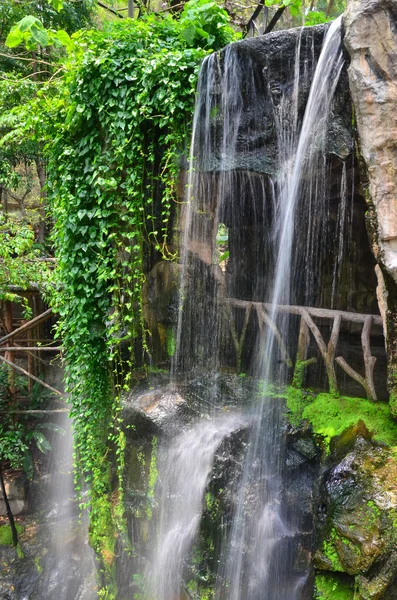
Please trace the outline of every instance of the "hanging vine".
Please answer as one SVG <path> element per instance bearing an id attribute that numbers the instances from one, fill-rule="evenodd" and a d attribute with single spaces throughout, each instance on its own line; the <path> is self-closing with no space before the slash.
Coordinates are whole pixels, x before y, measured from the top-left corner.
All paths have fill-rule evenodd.
<path id="1" fill-rule="evenodd" d="M 112 587 L 115 547 L 114 529 L 118 518 L 112 502 L 111 465 L 116 463 L 120 475 L 124 439 L 120 427 L 120 395 L 129 386 L 131 369 L 140 351 L 140 360 L 147 358 L 146 332 L 142 311 L 141 291 L 144 278 L 144 261 L 149 252 L 157 252 L 165 258 L 171 258 L 167 243 L 171 211 L 181 155 L 185 152 L 193 109 L 195 87 L 200 63 L 208 50 L 193 46 L 199 42 L 215 48 L 232 40 L 233 32 L 227 25 L 227 15 L 213 3 L 192 0 L 189 10 L 198 10 L 203 21 L 202 6 L 212 14 L 209 33 L 196 24 L 185 10 L 180 21 L 152 16 L 137 21 L 127 20 L 105 32 L 95 31 L 81 34 L 76 38 L 66 77 L 65 101 L 49 147 L 49 186 L 54 224 L 54 241 L 58 262 L 59 287 L 54 301 L 60 320 L 58 333 L 66 350 L 66 384 L 71 400 L 75 434 L 75 461 L 80 482 L 85 481 L 90 491 L 90 527 L 91 543 L 102 559 L 103 583 L 108 599 L 116 596 Z"/>

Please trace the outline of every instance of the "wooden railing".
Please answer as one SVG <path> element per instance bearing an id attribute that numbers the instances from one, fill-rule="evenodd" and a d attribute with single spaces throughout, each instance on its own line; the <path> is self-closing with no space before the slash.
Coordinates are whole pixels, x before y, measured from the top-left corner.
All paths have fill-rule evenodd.
<path id="1" fill-rule="evenodd" d="M 370 340 L 372 325 L 382 326 L 382 318 L 378 315 L 368 315 L 328 309 L 308 307 L 293 305 L 278 305 L 275 309 L 271 304 L 246 301 L 233 298 L 225 298 L 221 300 L 227 312 L 230 329 L 237 356 L 237 369 L 241 368 L 242 351 L 251 314 L 255 311 L 257 318 L 260 333 L 266 326 L 272 330 L 279 348 L 282 359 L 289 368 L 293 366 L 287 347 L 277 326 L 271 316 L 274 312 L 291 314 L 300 316 L 300 325 L 298 343 L 293 381 L 296 386 L 302 385 L 305 367 L 318 361 L 315 357 L 307 358 L 311 334 L 316 342 L 326 370 L 330 390 L 333 394 L 338 392 L 338 385 L 335 367 L 336 362 L 347 374 L 364 388 L 368 399 L 373 401 L 377 400 L 373 375 L 376 359 L 371 353 Z M 335 356 L 342 322 L 346 322 L 362 324 L 361 340 L 364 368 L 364 377 L 351 367 L 342 356 Z M 333 321 L 331 334 L 327 344 L 313 318 L 327 319 Z M 245 313 L 242 330 L 238 335 L 232 308 L 243 309 Z"/>

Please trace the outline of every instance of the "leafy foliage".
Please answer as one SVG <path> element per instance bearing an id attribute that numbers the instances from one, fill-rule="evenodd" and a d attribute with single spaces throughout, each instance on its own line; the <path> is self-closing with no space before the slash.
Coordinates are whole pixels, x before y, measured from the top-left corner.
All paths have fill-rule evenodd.
<path id="1" fill-rule="evenodd" d="M 265 0 L 266 6 L 278 8 L 285 7 L 289 9 L 290 16 L 295 20 L 297 25 L 304 24 L 308 26 L 320 24 L 331 20 L 342 14 L 345 8 L 346 0 Z"/>
<path id="2" fill-rule="evenodd" d="M 4 461 L 15 469 L 23 467 L 28 477 L 33 478 L 33 463 L 31 451 L 34 446 L 44 454 L 51 450 L 52 446 L 47 436 L 49 430 L 64 435 L 65 431 L 55 423 L 50 422 L 38 423 L 30 421 L 24 416 L 17 418 L 16 414 L 9 410 L 11 399 L 9 386 L 11 370 L 4 363 L 0 367 L 0 411 L 2 415 L 0 426 L 0 461 Z M 51 396 L 41 387 L 39 383 L 35 383 L 29 395 L 27 388 L 26 381 L 22 378 L 12 374 L 13 385 L 18 389 L 22 405 L 31 408 L 41 408 Z M 21 407 L 19 402 L 13 406 L 14 411 Z"/>
<path id="3" fill-rule="evenodd" d="M 102 555 L 105 580 L 110 578 L 112 567 L 111 546 L 104 537 L 113 515 L 110 500 L 109 461 L 121 459 L 119 427 L 120 394 L 128 387 L 130 372 L 140 345 L 142 361 L 148 355 L 141 294 L 147 257 L 160 254 L 167 260 L 173 256 L 167 242 L 175 183 L 186 145 L 194 104 L 195 87 L 200 63 L 206 52 L 187 43 L 184 33 L 188 16 L 178 22 L 169 17 L 159 18 L 152 15 L 138 21 L 129 20 L 112 26 L 108 31 L 83 33 L 76 38 L 75 49 L 68 66 L 66 101 L 51 149 L 49 188 L 55 225 L 54 235 L 60 284 L 55 307 L 61 316 L 59 332 L 66 350 L 67 368 L 67 388 L 70 394 L 75 425 L 76 464 L 92 489 L 91 540 L 98 553 Z M 195 39 L 208 45 L 210 38 L 215 46 L 226 36 L 223 13 L 219 13 L 219 39 L 212 33 Z M 211 2 L 204 10 L 215 11 Z"/>
<path id="4" fill-rule="evenodd" d="M 191 0 L 184 5 L 180 20 L 182 27 L 182 35 L 189 46 L 199 46 L 211 48 L 213 50 L 217 50 L 225 46 L 235 38 L 229 24 L 230 19 L 226 11 L 214 2 L 208 2 L 208 0 Z"/>
<path id="5" fill-rule="evenodd" d="M 26 298 L 16 291 L 12 291 L 12 286 L 17 286 L 22 290 L 28 289 L 33 282 L 45 291 L 50 282 L 51 274 L 48 264 L 40 260 L 40 249 L 35 246 L 35 234 L 31 224 L 10 215 L 6 215 L 0 210 L 0 234 L 2 241 L 0 248 L 0 300 L 5 300 L 22 304 L 25 309 L 25 316 L 30 316 L 30 311 Z"/>
<path id="6" fill-rule="evenodd" d="M 10 49 L 24 43 L 27 49 L 33 51 L 39 46 L 44 47 L 54 45 L 55 47 L 70 46 L 70 37 L 66 31 L 62 30 L 54 31 L 45 29 L 41 21 L 32 15 L 28 15 L 11 28 L 10 32 L 7 37 L 5 43 Z"/>

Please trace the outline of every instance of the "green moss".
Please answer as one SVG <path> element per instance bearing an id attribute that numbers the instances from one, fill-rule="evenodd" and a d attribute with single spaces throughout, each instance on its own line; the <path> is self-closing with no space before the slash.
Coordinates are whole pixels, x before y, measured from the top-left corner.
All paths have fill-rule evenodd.
<path id="1" fill-rule="evenodd" d="M 96 494 L 92 496 L 89 531 L 89 543 L 96 553 L 99 559 L 100 564 L 99 569 L 102 596 L 98 596 L 107 600 L 115 600 L 117 597 L 117 590 L 115 564 L 117 529 L 113 514 L 112 498 L 109 490 L 104 488 L 102 495 Z"/>
<path id="2" fill-rule="evenodd" d="M 176 351 L 176 337 L 173 328 L 169 328 L 167 331 L 167 340 L 166 338 L 167 353 L 170 358 L 173 357 Z"/>
<path id="3" fill-rule="evenodd" d="M 316 576 L 315 583 L 315 589 L 316 589 L 314 597 L 317 600 L 353 600 L 354 594 L 354 583 L 347 578 L 338 576 L 333 574 L 322 574 Z"/>
<path id="4" fill-rule="evenodd" d="M 330 561 L 332 565 L 332 569 L 335 571 L 344 571 L 343 567 L 340 562 L 339 557 L 334 545 L 334 541 L 337 536 L 335 529 L 332 529 L 329 540 L 325 540 L 323 544 L 323 549 L 322 551 L 324 556 Z"/>
<path id="5" fill-rule="evenodd" d="M 151 520 L 152 514 L 152 504 L 154 496 L 154 490 L 156 482 L 158 477 L 157 458 L 157 451 L 158 439 L 155 435 L 152 440 L 152 446 L 150 463 L 148 481 L 148 490 L 147 497 L 148 501 L 147 514 L 147 518 Z"/>
<path id="6" fill-rule="evenodd" d="M 292 425 L 299 426 L 303 418 L 303 413 L 305 409 L 313 400 L 313 396 L 308 392 L 297 388 L 293 386 L 289 386 L 286 391 L 285 395 L 282 397 L 285 397 L 287 401 L 287 408 L 289 412 L 288 418 Z"/>
<path id="7" fill-rule="evenodd" d="M 397 424 L 392 420 L 389 406 L 382 403 L 374 403 L 362 398 L 336 397 L 325 393 L 317 395 L 314 401 L 304 408 L 302 417 L 310 422 L 315 433 L 324 437 L 328 449 L 331 438 L 339 435 L 348 427 L 356 424 L 361 419 L 369 430 L 373 433 L 375 440 L 393 446 L 397 444 Z"/>
<path id="8" fill-rule="evenodd" d="M 34 557 L 34 563 L 37 569 L 37 571 L 39 575 L 43 572 L 43 568 L 40 563 L 40 557 L 36 557 L 35 559 Z"/>
<path id="9" fill-rule="evenodd" d="M 11 545 L 13 544 L 12 533 L 10 525 L 4 525 L 0 527 L 0 545 Z M 16 529 L 19 536 L 24 531 L 24 527 L 19 524 L 16 524 Z"/>

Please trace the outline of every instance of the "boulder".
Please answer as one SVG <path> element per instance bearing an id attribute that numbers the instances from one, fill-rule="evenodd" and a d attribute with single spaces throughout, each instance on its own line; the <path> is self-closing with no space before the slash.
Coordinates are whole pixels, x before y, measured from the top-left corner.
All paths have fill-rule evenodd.
<path id="1" fill-rule="evenodd" d="M 171 433 L 185 421 L 189 411 L 187 403 L 183 397 L 174 389 L 162 388 L 143 392 L 136 395 L 132 393 L 126 399 L 124 403 L 124 421 L 125 425 L 134 425 L 137 429 L 138 433 L 147 431 L 149 433 Z"/>
<path id="2" fill-rule="evenodd" d="M 358 600 L 377 600 L 395 596 L 387 596 L 397 576 L 397 537 L 394 529 L 397 515 L 397 460 L 392 450 L 375 444 L 359 435 L 360 427 L 356 427 L 357 436 L 353 448 L 330 470 L 325 479 L 326 497 L 324 503 L 326 510 L 322 518 L 323 522 L 319 546 L 314 558 L 314 564 L 319 571 L 346 574 L 355 577 Z M 349 439 L 347 449 L 352 444 Z M 350 438 L 352 430 L 346 438 Z M 337 454 L 342 450 L 338 447 Z"/>

